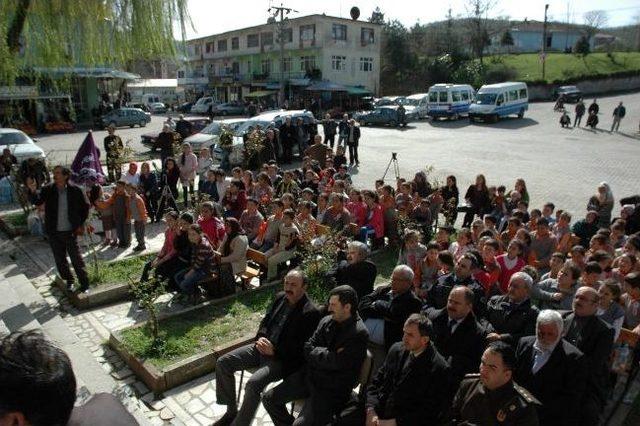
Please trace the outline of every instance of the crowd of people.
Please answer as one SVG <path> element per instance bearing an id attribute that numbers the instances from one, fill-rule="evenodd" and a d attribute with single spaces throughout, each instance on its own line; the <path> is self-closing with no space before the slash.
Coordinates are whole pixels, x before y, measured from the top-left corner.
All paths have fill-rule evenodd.
<path id="1" fill-rule="evenodd" d="M 276 424 L 324 424 L 341 419 L 341 424 L 400 425 L 451 423 L 484 424 L 597 424 L 612 388 L 611 363 L 622 330 L 640 335 L 640 200 L 633 197 L 623 201 L 619 217 L 613 217 L 614 199 L 610 186 L 602 181 L 578 218 L 548 201 L 538 208 L 531 206 L 525 179 L 517 179 L 511 191 L 503 185 L 490 186 L 481 174 L 462 196 L 455 176 L 448 176 L 443 187 L 432 187 L 424 171 L 391 184 L 378 179 L 369 190 L 353 186 L 345 154 L 350 135 L 339 139 L 335 153 L 328 138 L 317 137 L 304 152 L 300 168 L 283 170 L 274 157 L 255 171 L 235 167 L 228 178 L 223 170 L 214 167 L 207 149 L 196 156 L 186 143 L 179 158 L 167 157 L 159 179 L 144 162 L 138 174 L 135 162 L 121 175 L 113 195 L 106 197 L 99 186 L 91 188 L 88 201 L 80 189 L 69 183 L 69 170 L 59 166 L 54 169 L 52 185 L 28 185 L 33 203 L 44 204 L 45 226 L 60 275 L 73 289 L 74 281 L 65 256 L 69 254 L 83 292 L 89 285 L 75 237 L 92 208 L 99 212 L 105 229 L 105 243 L 129 246 L 132 221 L 139 249 L 144 249 L 144 223 L 165 218 L 163 249 L 143 268 L 142 281 L 154 276 L 182 295 L 197 302 L 200 282 L 214 279 L 221 295 L 235 292 L 237 277 L 247 269 L 247 250 L 257 250 L 266 257 L 266 280 L 273 282 L 284 275 L 284 292 L 276 297 L 261 323 L 255 342 L 219 358 L 216 370 L 217 403 L 228 407 L 219 424 L 249 424 L 261 401 Z M 326 280 L 333 285 L 328 300 L 310 300 L 305 274 L 296 267 L 303 246 L 321 245 L 336 235 L 345 241 L 344 250 L 336 254 Z M 389 284 L 373 288 L 378 268 L 370 258 L 370 252 L 397 248 L 399 256 Z M 369 352 L 372 376 L 360 400 L 352 400 L 352 392 Z M 234 371 L 254 369 L 241 404 L 237 402 Z M 303 398 L 307 399 L 297 419 L 288 412 L 284 404 Z M 464 213 L 461 228 L 455 229 L 458 212 Z M 178 183 L 183 189 L 183 202 L 178 201 Z M 266 385 L 285 379 L 267 390 Z"/>

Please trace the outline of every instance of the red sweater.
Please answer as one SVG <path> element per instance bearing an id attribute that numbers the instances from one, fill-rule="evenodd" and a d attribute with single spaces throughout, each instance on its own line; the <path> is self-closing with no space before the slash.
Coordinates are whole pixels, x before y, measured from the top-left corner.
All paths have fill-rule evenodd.
<path id="1" fill-rule="evenodd" d="M 211 217 L 207 220 L 202 219 L 204 218 L 199 218 L 197 223 L 198 223 L 208 238 L 211 243 L 213 247 L 218 247 L 220 243 L 224 237 L 226 231 L 225 230 L 224 223 L 218 218 Z"/>
<path id="2" fill-rule="evenodd" d="M 519 256 L 515 265 L 512 269 L 508 269 L 504 259 L 508 258 L 506 253 L 496 257 L 497 264 L 500 266 L 500 276 L 499 281 L 501 293 L 506 293 L 511 276 L 515 273 L 520 271 L 526 264 L 524 260 Z"/>
<path id="3" fill-rule="evenodd" d="M 380 204 L 375 204 L 372 211 L 368 211 L 365 220 L 365 225 L 371 225 L 375 231 L 376 238 L 380 238 L 384 237 L 384 221 L 382 207 Z"/>

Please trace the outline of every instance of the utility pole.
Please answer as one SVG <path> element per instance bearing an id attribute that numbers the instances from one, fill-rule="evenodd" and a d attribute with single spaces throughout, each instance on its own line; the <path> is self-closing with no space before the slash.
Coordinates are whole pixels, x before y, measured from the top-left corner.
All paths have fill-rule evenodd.
<path id="1" fill-rule="evenodd" d="M 543 27 L 542 48 L 541 58 L 542 60 L 542 78 L 544 81 L 545 77 L 545 74 L 546 56 L 545 52 L 546 48 L 547 26 L 547 13 L 549 6 L 549 4 L 545 4 L 545 10 Z"/>
<path id="2" fill-rule="evenodd" d="M 297 12 L 296 10 L 286 7 L 281 2 L 281 6 L 271 6 L 268 10 L 276 25 L 276 29 L 277 41 L 279 45 L 279 52 L 280 62 L 279 67 L 280 71 L 279 76 L 279 89 L 278 102 L 280 106 L 282 106 L 285 98 L 284 91 L 285 86 L 284 63 L 284 53 L 285 37 L 288 19 L 286 16 L 293 12 Z"/>

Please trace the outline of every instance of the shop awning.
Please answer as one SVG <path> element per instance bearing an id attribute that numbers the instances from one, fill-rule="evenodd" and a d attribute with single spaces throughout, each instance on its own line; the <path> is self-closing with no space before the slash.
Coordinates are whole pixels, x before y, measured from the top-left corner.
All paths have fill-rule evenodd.
<path id="1" fill-rule="evenodd" d="M 251 92 L 243 96 L 246 98 L 254 98 L 265 97 L 271 95 L 275 93 L 275 91 L 269 91 L 266 90 L 262 91 L 257 91 Z"/>
<path id="2" fill-rule="evenodd" d="M 33 69 L 38 73 L 52 75 L 74 75 L 80 77 L 91 78 L 114 79 L 136 80 L 141 78 L 140 75 L 124 71 L 111 68 L 106 68 L 102 67 L 96 68 L 72 67 L 42 68 L 38 67 Z"/>
<path id="3" fill-rule="evenodd" d="M 347 87 L 340 84 L 335 83 L 328 81 L 324 81 L 316 83 L 306 88 L 307 91 L 330 92 L 347 92 Z"/>
<path id="4" fill-rule="evenodd" d="M 365 96 L 369 96 L 373 93 L 372 92 L 365 88 L 358 86 L 347 86 L 347 91 L 349 95 Z"/>

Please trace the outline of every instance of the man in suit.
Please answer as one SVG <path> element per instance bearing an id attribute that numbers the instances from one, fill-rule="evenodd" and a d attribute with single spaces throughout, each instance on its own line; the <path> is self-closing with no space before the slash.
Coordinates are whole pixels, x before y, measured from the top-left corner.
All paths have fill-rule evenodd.
<path id="1" fill-rule="evenodd" d="M 68 168 L 58 165 L 53 170 L 53 183 L 45 185 L 38 190 L 35 181 L 30 182 L 28 189 L 31 202 L 36 205 L 44 204 L 45 214 L 45 229 L 53 254 L 57 270 L 61 278 L 67 282 L 67 291 L 73 291 L 74 283 L 74 278 L 71 273 L 67 259 L 68 254 L 80 285 L 79 292 L 88 291 L 89 281 L 86 267 L 77 242 L 77 235 L 83 231 L 85 222 L 87 220 L 90 206 L 86 196 L 81 188 L 70 183 L 71 172 Z"/>
<path id="2" fill-rule="evenodd" d="M 521 338 L 516 349 L 516 367 L 514 373 L 514 378 L 516 382 L 531 392 L 542 404 L 538 409 L 538 415 L 541 425 L 578 425 L 580 418 L 580 403 L 585 390 L 586 380 L 582 352 L 570 343 L 562 338 L 564 324 L 561 316 L 558 312 L 551 310 L 544 310 L 538 315 L 536 327 L 536 336 L 529 336 Z"/>
<path id="3" fill-rule="evenodd" d="M 356 385 L 363 362 L 366 356 L 366 348 L 368 333 L 356 310 L 358 301 L 356 292 L 350 286 L 339 286 L 330 291 L 328 309 L 331 314 L 322 319 L 312 336 L 304 345 L 304 356 L 306 366 L 285 378 L 283 382 L 263 394 L 263 404 L 275 425 L 306 425 L 323 426 L 335 419 L 351 397 L 352 389 Z M 286 403 L 305 398 L 304 407 L 296 420 L 286 409 Z"/>
<path id="4" fill-rule="evenodd" d="M 370 251 L 367 245 L 359 241 L 353 241 L 348 243 L 346 260 L 339 261 L 337 265 L 329 271 L 328 276 L 334 279 L 337 285 L 350 285 L 356 292 L 360 301 L 372 291 L 377 273 L 377 268 L 375 264 L 368 259 Z"/>
<path id="5" fill-rule="evenodd" d="M 349 162 L 352 167 L 354 163 L 359 166 L 358 151 L 359 141 L 361 134 L 359 125 L 357 125 L 354 119 L 350 119 L 347 130 L 346 143 L 348 147 L 349 153 Z"/>
<path id="6" fill-rule="evenodd" d="M 406 265 L 398 265 L 393 270 L 390 285 L 377 287 L 374 291 L 363 298 L 359 306 L 359 311 L 365 321 L 366 328 L 369 332 L 370 348 L 374 358 L 374 370 L 381 365 L 390 347 L 402 339 L 404 323 L 411 314 L 420 312 L 422 301 L 412 292 L 414 275 L 412 269 Z"/>
<path id="7" fill-rule="evenodd" d="M 487 340 L 490 342 L 498 340 L 503 341 L 515 347 L 521 337 L 534 334 L 538 309 L 531 304 L 530 296 L 533 284 L 532 278 L 524 272 L 515 272 L 510 279 L 507 294 L 492 297 L 487 305 L 486 320 Z"/>
<path id="8" fill-rule="evenodd" d="M 284 278 L 284 293 L 278 294 L 259 327 L 255 342 L 236 349 L 224 355 L 216 363 L 216 392 L 218 404 L 227 405 L 227 412 L 214 425 L 247 425 L 252 422 L 259 404 L 262 392 L 268 384 L 279 380 L 300 369 L 304 363 L 303 344 L 312 334 L 320 319 L 320 312 L 306 294 L 307 287 L 303 273 L 298 270 L 292 270 Z M 234 372 L 252 368 L 257 369 L 246 383 L 244 398 L 239 411 L 237 407 Z"/>
<path id="9" fill-rule="evenodd" d="M 295 128 L 291 121 L 291 117 L 285 117 L 285 123 L 281 125 L 279 129 L 280 139 L 280 143 L 282 147 L 283 151 L 283 162 L 286 164 L 291 164 L 293 157 L 293 153 L 292 151 L 294 142 L 296 141 Z"/>
<path id="10" fill-rule="evenodd" d="M 454 398 L 449 417 L 452 425 L 491 425 L 498 424 L 506 426 L 539 426 L 536 408 L 540 403 L 530 392 L 513 381 L 513 372 L 516 362 L 515 351 L 511 346 L 503 342 L 497 341 L 490 344 L 482 355 L 479 374 L 469 374 L 465 376 Z"/>
<path id="11" fill-rule="evenodd" d="M 447 307 L 439 310 L 429 308 L 427 314 L 433 325 L 433 334 L 429 337 L 440 353 L 450 363 L 453 377 L 452 382 L 456 387 L 465 374 L 477 371 L 484 345 L 484 331 L 473 314 L 473 301 L 474 295 L 472 290 L 464 286 L 455 286 L 449 295 Z"/>
<path id="12" fill-rule="evenodd" d="M 585 286 L 578 289 L 573 302 L 573 312 L 568 314 L 565 318 L 565 339 L 582 351 L 587 373 L 587 388 L 580 404 L 581 415 L 580 420 L 581 425 L 599 425 L 599 418 L 607 399 L 609 371 L 609 358 L 614 340 L 614 329 L 597 316 L 600 297 L 598 292 L 594 288 Z"/>
<path id="13" fill-rule="evenodd" d="M 431 323 L 426 317 L 420 314 L 411 314 L 404 324 L 402 342 L 395 343 L 391 348 L 382 366 L 377 372 L 367 391 L 366 412 L 366 426 L 377 426 L 384 420 L 394 421 L 397 426 L 427 424 L 436 424 L 441 421 L 447 405 L 450 382 L 448 377 L 449 365 L 430 341 L 433 331 Z"/>

